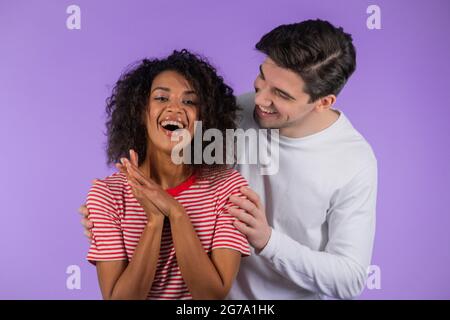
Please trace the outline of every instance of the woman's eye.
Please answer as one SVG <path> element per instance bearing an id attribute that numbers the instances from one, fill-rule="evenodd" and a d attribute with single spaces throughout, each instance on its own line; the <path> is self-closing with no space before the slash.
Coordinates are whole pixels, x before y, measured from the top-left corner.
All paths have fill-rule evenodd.
<path id="1" fill-rule="evenodd" d="M 185 100 L 184 103 L 188 105 L 197 105 L 195 104 L 197 103 L 192 100 Z"/>
<path id="2" fill-rule="evenodd" d="M 168 100 L 166 97 L 157 97 L 153 100 L 157 100 L 163 102 L 164 102 Z"/>

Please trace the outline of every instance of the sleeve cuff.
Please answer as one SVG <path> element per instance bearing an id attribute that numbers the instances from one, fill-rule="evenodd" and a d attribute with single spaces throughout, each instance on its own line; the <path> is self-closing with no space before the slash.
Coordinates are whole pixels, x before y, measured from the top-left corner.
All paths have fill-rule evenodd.
<path id="1" fill-rule="evenodd" d="M 280 235 L 277 231 L 272 228 L 271 235 L 267 244 L 266 245 L 257 255 L 259 255 L 266 258 L 271 259 L 273 258 L 278 250 L 280 242 Z"/>

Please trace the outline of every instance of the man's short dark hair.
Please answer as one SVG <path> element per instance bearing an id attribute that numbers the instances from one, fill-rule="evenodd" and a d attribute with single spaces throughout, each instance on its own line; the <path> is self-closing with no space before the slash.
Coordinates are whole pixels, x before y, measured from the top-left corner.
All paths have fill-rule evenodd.
<path id="1" fill-rule="evenodd" d="M 341 27 L 337 28 L 327 21 L 318 20 L 308 20 L 298 23 L 279 26 L 263 36 L 256 45 L 256 49 L 265 54 L 281 67 L 289 69 L 299 74 L 305 83 L 304 92 L 310 95 L 310 101 L 315 101 L 320 98 L 330 94 L 338 95 L 356 67 L 356 54 L 351 35 L 344 32 Z"/>

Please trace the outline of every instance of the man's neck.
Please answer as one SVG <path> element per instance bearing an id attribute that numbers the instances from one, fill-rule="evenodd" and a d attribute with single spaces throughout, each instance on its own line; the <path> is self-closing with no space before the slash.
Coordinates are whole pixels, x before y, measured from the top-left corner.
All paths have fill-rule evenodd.
<path id="1" fill-rule="evenodd" d="M 145 175 L 149 177 L 164 189 L 172 188 L 177 186 L 186 180 L 193 172 L 193 168 L 183 164 L 178 165 L 173 163 L 170 155 L 162 152 L 157 151 L 153 151 L 147 155 L 146 159 L 140 168 Z"/>
<path id="2" fill-rule="evenodd" d="M 285 136 L 291 138 L 301 138 L 312 135 L 326 129 L 336 122 L 340 115 L 340 113 L 334 109 L 330 109 L 322 112 L 311 112 L 298 123 L 294 126 L 283 128 L 280 129 L 280 135 Z"/>

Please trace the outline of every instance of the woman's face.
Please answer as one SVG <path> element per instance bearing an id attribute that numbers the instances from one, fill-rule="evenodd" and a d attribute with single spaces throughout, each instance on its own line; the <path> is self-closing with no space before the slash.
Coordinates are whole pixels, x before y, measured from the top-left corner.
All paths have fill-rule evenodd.
<path id="1" fill-rule="evenodd" d="M 198 98 L 190 84 L 183 76 L 174 71 L 164 71 L 155 77 L 152 84 L 149 101 L 149 106 L 147 112 L 147 130 L 151 145 L 149 148 L 154 148 L 162 151 L 166 153 L 171 153 L 172 149 L 180 141 L 172 141 L 172 136 L 178 134 L 173 131 L 179 129 L 186 129 L 192 138 L 194 134 L 194 123 L 198 118 Z"/>

